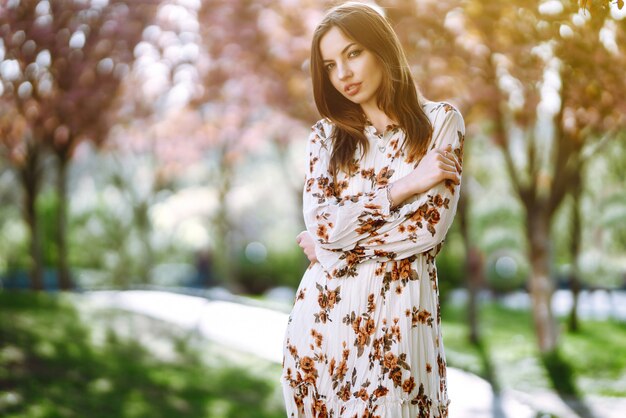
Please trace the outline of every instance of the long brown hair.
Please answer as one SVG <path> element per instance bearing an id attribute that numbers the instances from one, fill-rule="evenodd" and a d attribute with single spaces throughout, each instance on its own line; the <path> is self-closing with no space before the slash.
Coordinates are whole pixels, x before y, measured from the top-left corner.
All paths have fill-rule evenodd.
<path id="1" fill-rule="evenodd" d="M 373 8 L 364 4 L 349 2 L 330 9 L 314 32 L 312 41 L 310 65 L 315 103 L 320 114 L 334 123 L 333 135 L 333 147 L 330 164 L 331 172 L 335 178 L 339 169 L 351 175 L 351 162 L 358 144 L 364 154 L 368 149 L 368 142 L 364 133 L 366 118 L 359 105 L 345 98 L 332 84 L 324 67 L 320 46 L 321 38 L 333 27 L 337 27 L 347 36 L 371 52 L 381 64 L 383 71 L 383 80 L 377 92 L 377 105 L 388 116 L 397 122 L 405 132 L 406 139 L 403 145 L 407 150 L 409 161 L 419 161 L 426 153 L 429 140 L 432 133 L 432 127 L 428 118 L 421 106 L 418 91 L 411 74 L 405 54 L 395 33 L 386 19 Z"/>

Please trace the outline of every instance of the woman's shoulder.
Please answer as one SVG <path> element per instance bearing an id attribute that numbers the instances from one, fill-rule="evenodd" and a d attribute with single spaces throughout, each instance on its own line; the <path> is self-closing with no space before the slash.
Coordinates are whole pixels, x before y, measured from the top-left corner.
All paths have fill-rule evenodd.
<path id="1" fill-rule="evenodd" d="M 446 101 L 425 101 L 422 105 L 423 110 L 429 119 L 434 129 L 450 121 L 455 121 L 464 124 L 463 116 L 462 115 L 458 108 Z"/>
<path id="2" fill-rule="evenodd" d="M 325 139 L 330 137 L 333 129 L 335 125 L 327 118 L 322 118 L 312 125 L 311 130 L 321 137 Z"/>
<path id="3" fill-rule="evenodd" d="M 424 101 L 422 104 L 422 108 L 428 117 L 432 119 L 440 115 L 445 115 L 452 111 L 462 117 L 461 113 L 457 107 L 445 101 Z"/>

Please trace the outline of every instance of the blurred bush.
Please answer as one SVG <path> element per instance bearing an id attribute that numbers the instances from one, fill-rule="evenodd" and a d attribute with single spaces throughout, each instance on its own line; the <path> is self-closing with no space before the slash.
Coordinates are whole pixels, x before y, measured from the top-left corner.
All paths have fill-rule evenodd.
<path id="1" fill-rule="evenodd" d="M 487 260 L 486 267 L 486 277 L 489 288 L 496 294 L 502 294 L 523 288 L 529 276 L 529 266 L 527 261 L 523 254 L 518 251 L 507 249 L 492 252 Z"/>
<path id="2" fill-rule="evenodd" d="M 438 282 L 440 303 L 444 304 L 450 291 L 456 288 L 464 286 L 465 280 L 465 251 L 461 236 L 458 232 L 458 224 L 454 224 L 449 232 L 441 251 L 437 256 L 436 260 L 436 264 L 438 275 Z"/>
<path id="3" fill-rule="evenodd" d="M 297 288 L 304 273 L 309 263 L 308 260 L 298 246 L 289 251 L 279 252 L 269 251 L 264 261 L 256 262 L 247 257 L 244 251 L 239 253 L 236 273 L 237 277 L 237 282 L 242 285 L 247 293 L 256 294 L 261 294 L 272 287 L 279 286 L 288 286 L 293 288 Z"/>

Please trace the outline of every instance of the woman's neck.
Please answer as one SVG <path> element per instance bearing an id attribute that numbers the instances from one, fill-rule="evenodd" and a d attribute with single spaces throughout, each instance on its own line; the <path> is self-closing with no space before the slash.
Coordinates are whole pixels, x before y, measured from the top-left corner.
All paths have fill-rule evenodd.
<path id="1" fill-rule="evenodd" d="M 392 120 L 389 116 L 376 106 L 369 106 L 361 105 L 362 109 L 366 116 L 375 128 L 378 133 L 382 133 L 385 132 L 387 126 L 397 123 Z"/>

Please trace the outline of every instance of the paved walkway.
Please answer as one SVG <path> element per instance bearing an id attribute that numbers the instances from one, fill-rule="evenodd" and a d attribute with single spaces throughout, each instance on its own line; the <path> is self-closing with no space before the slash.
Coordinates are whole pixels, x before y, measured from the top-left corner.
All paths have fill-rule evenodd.
<path id="1" fill-rule="evenodd" d="M 579 295 L 577 310 L 578 317 L 582 319 L 594 319 L 601 320 L 612 319 L 626 321 L 626 290 L 596 290 L 592 291 L 582 290 Z M 552 311 L 556 316 L 564 317 L 569 315 L 573 304 L 573 296 L 570 290 L 557 289 L 554 293 L 551 302 Z M 499 303 L 511 309 L 526 310 L 531 309 L 532 303 L 529 293 L 525 291 L 513 291 L 497 299 Z M 466 304 L 469 297 L 467 289 L 458 288 L 451 291 L 448 297 L 449 303 L 461 305 Z M 494 296 L 490 290 L 484 289 L 478 293 L 478 301 L 494 301 Z"/>
<path id="2" fill-rule="evenodd" d="M 168 322 L 234 349 L 250 353 L 277 363 L 282 362 L 282 343 L 289 314 L 265 308 L 226 301 L 210 300 L 199 297 L 161 291 L 135 290 L 133 291 L 96 291 L 83 293 L 86 302 L 94 307 L 117 308 L 145 315 Z M 448 387 L 450 400 L 450 418 L 485 418 L 490 417 L 529 418 L 538 416 L 538 411 L 549 412 L 561 418 L 577 417 L 578 415 L 555 395 L 548 393 L 530 395 L 511 390 L 502 391 L 499 396 L 495 396 L 489 383 L 480 377 L 449 366 L 448 371 Z M 615 403 L 608 404 L 602 399 L 589 399 L 595 412 L 594 418 L 618 418 L 626 409 L 626 399 L 616 410 Z"/>

